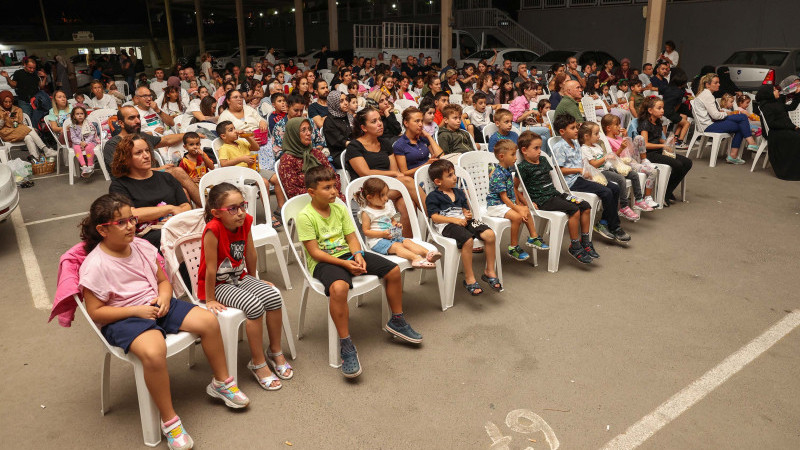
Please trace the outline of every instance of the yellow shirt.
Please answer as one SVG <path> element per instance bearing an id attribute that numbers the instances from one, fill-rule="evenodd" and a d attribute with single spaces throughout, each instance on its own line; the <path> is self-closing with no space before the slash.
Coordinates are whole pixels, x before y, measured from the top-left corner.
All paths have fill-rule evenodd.
<path id="1" fill-rule="evenodd" d="M 251 152 L 249 143 L 244 139 L 239 139 L 233 144 L 223 144 L 218 151 L 220 160 L 224 160 L 235 159 L 244 156 L 249 156 Z M 249 167 L 246 163 L 242 162 L 235 165 L 242 167 Z"/>

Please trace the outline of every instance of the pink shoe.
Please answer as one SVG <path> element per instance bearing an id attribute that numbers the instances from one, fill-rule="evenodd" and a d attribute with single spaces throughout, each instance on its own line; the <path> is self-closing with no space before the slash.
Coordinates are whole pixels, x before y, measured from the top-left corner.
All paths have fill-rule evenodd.
<path id="1" fill-rule="evenodd" d="M 627 206 L 619 210 L 619 214 L 629 220 L 634 222 L 639 220 L 640 216 L 633 211 L 629 206 Z"/>
<path id="2" fill-rule="evenodd" d="M 644 199 L 634 203 L 633 210 L 646 211 L 646 212 L 653 211 L 653 208 L 647 204 L 647 203 Z"/>

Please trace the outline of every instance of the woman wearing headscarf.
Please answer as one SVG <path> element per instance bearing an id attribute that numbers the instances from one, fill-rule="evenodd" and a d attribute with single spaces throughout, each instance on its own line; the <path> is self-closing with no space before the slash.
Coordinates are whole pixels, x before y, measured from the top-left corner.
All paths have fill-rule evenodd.
<path id="1" fill-rule="evenodd" d="M 9 90 L 0 92 L 0 139 L 8 143 L 15 143 L 24 142 L 30 154 L 28 160 L 33 164 L 40 155 L 40 149 L 48 157 L 54 157 L 58 155 L 56 151 L 46 147 L 36 131 L 27 126 L 24 122 L 24 112 L 14 102 L 14 96 Z"/>
<path id="2" fill-rule="evenodd" d="M 304 177 L 306 172 L 312 168 L 321 165 L 333 168 L 327 158 L 319 149 L 312 146 L 312 125 L 307 118 L 297 117 L 289 120 L 286 125 L 286 131 L 283 137 L 282 148 L 284 152 L 278 167 L 278 174 L 287 199 L 306 193 Z M 344 200 L 338 174 L 335 186 L 340 197 Z"/>
<path id="3" fill-rule="evenodd" d="M 352 128 L 348 117 L 349 103 L 345 95 L 337 90 L 332 90 L 327 97 L 329 114 L 325 119 L 323 123 L 323 130 L 326 142 L 332 159 L 332 163 L 335 168 L 340 169 L 340 156 L 351 140 Z"/>
<path id="4" fill-rule="evenodd" d="M 725 66 L 720 66 L 716 72 L 720 81 L 720 86 L 719 90 L 715 93 L 714 98 L 721 98 L 725 93 L 735 96 L 742 93 L 741 89 L 733 82 L 730 76 L 730 72 L 729 68 Z"/>
<path id="5" fill-rule="evenodd" d="M 716 73 L 714 66 L 707 65 L 702 67 L 702 68 L 698 74 L 691 83 L 691 88 L 693 93 L 697 93 L 699 87 L 700 79 L 705 75 L 711 73 Z"/>
<path id="6" fill-rule="evenodd" d="M 800 105 L 800 86 L 795 91 L 795 96 L 790 104 L 786 104 L 786 97 L 780 94 L 780 87 L 771 85 L 762 85 L 755 97 L 762 114 L 762 119 L 766 126 L 763 130 L 767 131 L 768 147 L 768 157 L 777 178 L 784 180 L 800 181 L 800 129 L 789 118 L 788 111 L 793 110 Z"/>

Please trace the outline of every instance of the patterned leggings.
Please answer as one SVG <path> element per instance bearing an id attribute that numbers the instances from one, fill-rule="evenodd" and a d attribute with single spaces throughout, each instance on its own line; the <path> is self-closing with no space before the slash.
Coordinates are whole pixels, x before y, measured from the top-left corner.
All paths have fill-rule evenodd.
<path id="1" fill-rule="evenodd" d="M 215 287 L 215 295 L 218 301 L 224 305 L 242 310 L 245 314 L 247 318 L 252 320 L 260 318 L 266 311 L 276 310 L 282 308 L 282 298 L 280 293 L 277 288 L 266 283 L 250 275 L 246 275 L 243 279 L 239 281 L 238 286 L 231 284 L 220 284 Z"/>

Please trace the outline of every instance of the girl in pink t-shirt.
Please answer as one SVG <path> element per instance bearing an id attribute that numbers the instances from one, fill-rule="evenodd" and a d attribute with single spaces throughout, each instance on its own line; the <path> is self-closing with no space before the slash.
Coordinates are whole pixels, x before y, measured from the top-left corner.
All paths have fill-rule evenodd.
<path id="1" fill-rule="evenodd" d="M 120 194 L 106 194 L 92 202 L 89 214 L 81 223 L 81 236 L 88 254 L 80 269 L 80 285 L 89 315 L 101 328 L 101 332 L 110 345 L 121 347 L 126 353 L 130 351 L 142 361 L 145 382 L 162 418 L 161 427 L 170 448 L 191 448 L 193 443 L 173 408 L 166 362 L 165 334 L 185 331 L 199 335 L 214 376 L 206 391 L 210 396 L 222 399 L 230 408 L 243 408 L 249 404 L 249 399 L 239 390 L 235 380 L 228 372 L 219 326 L 214 314 L 186 302 L 173 298 L 171 284 L 156 261 L 157 251 L 149 242 L 135 237 L 137 217 L 132 215 L 131 201 Z"/>

